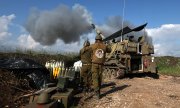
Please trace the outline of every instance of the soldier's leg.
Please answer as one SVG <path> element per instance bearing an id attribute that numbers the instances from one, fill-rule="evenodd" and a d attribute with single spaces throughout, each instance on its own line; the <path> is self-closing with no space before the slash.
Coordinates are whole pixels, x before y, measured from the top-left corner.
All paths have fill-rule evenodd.
<path id="1" fill-rule="evenodd" d="M 89 85 L 88 78 L 88 68 L 89 68 L 87 64 L 85 67 L 85 72 L 84 76 L 85 74 L 84 79 L 84 83 L 85 83 L 84 87 L 84 91 L 87 92 L 88 90 L 88 83 Z"/>
<path id="2" fill-rule="evenodd" d="M 102 65 L 97 66 L 99 67 L 98 70 L 99 74 L 98 72 L 98 90 L 96 91 L 99 99 L 101 98 L 101 93 L 100 92 L 102 80 L 102 67 L 103 69 Z"/>
<path id="3" fill-rule="evenodd" d="M 100 99 L 100 87 L 99 83 L 100 85 L 99 78 L 99 65 L 97 64 L 93 64 L 92 67 L 92 74 L 93 84 L 94 88 L 93 86 L 96 96 L 98 96 L 96 98 Z"/>
<path id="4" fill-rule="evenodd" d="M 100 65 L 99 68 L 99 85 L 101 89 L 102 79 L 102 75 L 103 69 L 103 65 Z"/>
<path id="5" fill-rule="evenodd" d="M 92 64 L 92 80 L 93 84 L 93 88 L 96 92 L 98 89 L 98 84 L 99 86 L 98 82 L 99 83 L 98 79 L 99 75 L 98 76 L 99 72 L 98 74 L 98 67 L 99 69 L 98 64 Z"/>
<path id="6" fill-rule="evenodd" d="M 89 65 L 88 68 L 88 88 L 91 93 L 93 87 L 92 86 L 92 76 L 91 67 L 93 66 Z"/>
<path id="7" fill-rule="evenodd" d="M 83 87 L 85 87 L 87 84 L 87 68 L 86 70 L 87 67 L 86 66 L 82 66 L 81 71 L 81 76 L 82 80 L 81 81 Z"/>

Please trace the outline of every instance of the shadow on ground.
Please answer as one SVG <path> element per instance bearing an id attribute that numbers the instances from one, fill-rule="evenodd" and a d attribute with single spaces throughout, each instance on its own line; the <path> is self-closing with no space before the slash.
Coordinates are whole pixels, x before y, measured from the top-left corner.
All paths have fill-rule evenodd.
<path id="1" fill-rule="evenodd" d="M 72 101 L 73 101 L 71 108 L 74 108 L 78 106 L 78 104 L 81 104 L 79 103 L 82 97 L 73 97 Z"/>
<path id="2" fill-rule="evenodd" d="M 124 78 L 128 78 L 132 79 L 133 78 L 137 78 L 150 77 L 155 79 L 159 79 L 159 74 L 155 73 L 134 73 L 130 74 L 126 74 Z"/>
<path id="3" fill-rule="evenodd" d="M 114 82 L 106 82 L 108 83 L 103 83 L 101 86 L 101 88 L 105 88 L 111 86 L 115 86 L 117 84 Z"/>
<path id="4" fill-rule="evenodd" d="M 121 86 L 116 86 L 118 87 L 113 86 L 112 89 L 111 89 L 108 91 L 104 92 L 101 96 L 102 97 L 104 97 L 109 94 L 113 93 L 117 91 L 122 90 L 132 85 L 123 85 Z"/>

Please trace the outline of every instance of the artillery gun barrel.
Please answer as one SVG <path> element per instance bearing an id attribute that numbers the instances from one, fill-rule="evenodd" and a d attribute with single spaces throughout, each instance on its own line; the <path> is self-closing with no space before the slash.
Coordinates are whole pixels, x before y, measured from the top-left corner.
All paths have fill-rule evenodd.
<path id="1" fill-rule="evenodd" d="M 91 24 L 93 28 L 94 30 L 95 28 L 96 33 L 102 37 L 104 40 L 105 38 L 105 37 L 99 29 L 98 30 L 94 24 Z"/>
<path id="2" fill-rule="evenodd" d="M 147 24 L 146 22 L 145 24 L 144 24 L 132 29 L 128 27 L 128 26 L 123 28 L 123 29 L 120 30 L 105 38 L 103 41 L 107 41 L 118 37 L 121 36 L 125 35 L 126 34 L 134 31 L 135 32 L 139 31 L 145 28 Z"/>

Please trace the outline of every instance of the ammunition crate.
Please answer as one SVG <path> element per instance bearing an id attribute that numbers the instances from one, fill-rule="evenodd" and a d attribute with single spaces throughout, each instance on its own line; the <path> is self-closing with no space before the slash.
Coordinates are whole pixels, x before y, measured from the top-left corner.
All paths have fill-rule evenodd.
<path id="1" fill-rule="evenodd" d="M 58 92 L 54 94 L 53 94 L 51 98 L 55 100 L 59 100 L 57 101 L 61 103 L 60 108 L 68 108 L 70 106 L 72 99 L 71 101 L 73 93 L 73 89 L 67 89 L 67 91 L 62 93 L 58 93 Z"/>

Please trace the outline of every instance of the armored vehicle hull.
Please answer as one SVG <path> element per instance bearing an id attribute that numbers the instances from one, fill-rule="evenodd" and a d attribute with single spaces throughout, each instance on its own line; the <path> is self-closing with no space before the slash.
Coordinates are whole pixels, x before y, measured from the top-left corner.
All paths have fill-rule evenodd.
<path id="1" fill-rule="evenodd" d="M 112 41 L 112 42 L 107 44 L 110 48 L 111 46 L 111 52 L 106 55 L 106 61 L 104 65 L 104 77 L 107 78 L 122 77 L 126 74 L 131 73 L 143 73 L 148 72 L 153 73 L 157 73 L 157 67 L 153 56 L 154 52 L 154 46 L 146 41 L 147 36 L 139 36 L 138 40 L 137 41 L 133 40 L 134 36 L 126 36 L 126 39 L 121 38 L 123 39 L 120 41 L 116 41 L 118 42 Z M 133 29 L 131 29 L 128 27 L 123 28 L 123 30 L 120 30 L 108 37 L 104 39 L 104 41 L 108 41 L 117 37 L 118 37 L 118 35 L 122 34 L 124 35 L 133 31 L 137 32 L 138 31 L 142 30 L 147 24 L 145 24 Z"/>

